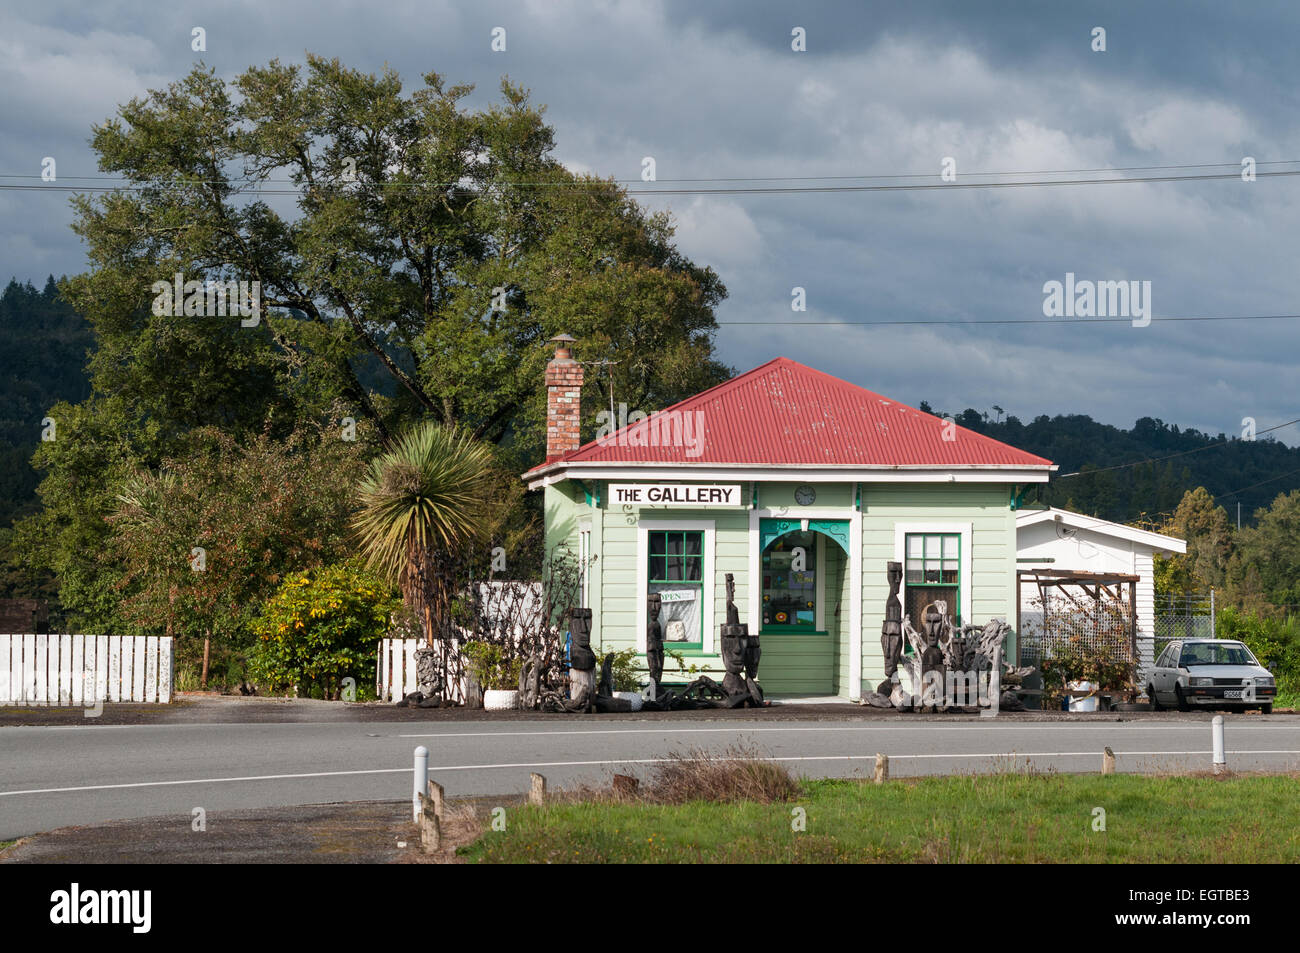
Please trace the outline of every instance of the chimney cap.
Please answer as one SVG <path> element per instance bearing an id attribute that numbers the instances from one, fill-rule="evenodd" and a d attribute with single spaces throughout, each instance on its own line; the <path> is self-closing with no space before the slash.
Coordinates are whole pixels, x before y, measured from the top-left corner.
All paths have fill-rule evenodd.
<path id="1" fill-rule="evenodd" d="M 555 345 L 555 352 L 554 359 L 560 361 L 568 361 L 572 360 L 571 351 L 571 344 L 577 340 L 566 333 L 561 333 L 550 339 Z"/>

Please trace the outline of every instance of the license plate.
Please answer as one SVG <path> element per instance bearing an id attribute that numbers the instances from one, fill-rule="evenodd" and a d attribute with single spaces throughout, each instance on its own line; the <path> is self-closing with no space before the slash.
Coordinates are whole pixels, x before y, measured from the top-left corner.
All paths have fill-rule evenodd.
<path id="1" fill-rule="evenodd" d="M 1242 690 L 1228 690 L 1224 692 L 1224 697 L 1230 699 L 1240 699 L 1242 696 Z"/>

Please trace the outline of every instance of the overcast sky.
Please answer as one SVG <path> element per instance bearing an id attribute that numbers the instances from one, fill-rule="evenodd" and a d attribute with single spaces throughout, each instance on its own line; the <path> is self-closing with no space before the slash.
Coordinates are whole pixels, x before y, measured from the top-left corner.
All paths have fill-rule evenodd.
<path id="1" fill-rule="evenodd" d="M 429 69 L 478 86 L 470 105 L 493 102 L 503 73 L 530 89 L 556 129 L 557 157 L 572 168 L 641 184 L 642 158 L 653 155 L 660 189 L 666 180 L 911 175 L 915 178 L 691 183 L 693 188 L 938 183 L 945 156 L 955 159 L 957 184 L 982 180 L 975 173 L 1218 165 L 1129 175 L 1233 174 L 1228 180 L 1031 188 L 638 196 L 645 204 L 675 213 L 681 250 L 720 273 L 731 295 L 718 311 L 720 358 L 742 371 L 782 354 L 913 405 L 925 400 L 947 410 L 1001 408 L 1026 420 L 1040 413 L 1082 413 L 1124 427 L 1143 415 L 1215 433 L 1238 434 L 1247 416 L 1261 429 L 1300 416 L 1300 320 L 1161 322 L 1165 317 L 1298 314 L 1294 255 L 1300 175 L 1240 180 L 1242 157 L 1254 157 L 1259 172 L 1300 170 L 1296 76 L 1300 5 L 1292 3 L 844 3 L 496 3 L 170 2 L 24 3 L 2 0 L 0 30 L 0 183 L 32 182 L 45 156 L 55 156 L 61 184 L 98 173 L 87 138 L 122 102 L 179 78 L 201 59 L 227 77 L 274 58 L 301 63 L 307 50 L 374 72 L 390 64 L 413 87 Z M 0 190 L 0 277 L 33 281 L 86 268 L 65 193 Z M 1152 324 L 1043 317 L 1044 282 L 1079 279 L 1151 282 Z M 843 327 L 835 321 L 1036 321 L 1022 326 L 941 324 Z M 206 29 L 207 52 L 191 51 L 192 28 Z M 807 311 L 791 311 L 794 287 L 806 289 Z M 491 50 L 494 27 L 506 29 L 506 51 Z M 806 51 L 791 49 L 794 28 L 805 30 Z M 1093 51 L 1095 26 L 1105 28 L 1105 52 Z M 1277 436 L 1300 444 L 1294 425 Z M 730 322 L 783 322 L 766 328 Z"/>

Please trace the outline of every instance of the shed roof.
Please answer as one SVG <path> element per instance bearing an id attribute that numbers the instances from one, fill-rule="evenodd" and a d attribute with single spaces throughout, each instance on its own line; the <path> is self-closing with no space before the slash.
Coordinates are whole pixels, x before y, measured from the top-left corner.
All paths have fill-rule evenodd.
<path id="1" fill-rule="evenodd" d="M 1057 522 L 1069 527 L 1129 541 L 1156 551 L 1172 554 L 1186 554 L 1186 542 L 1182 539 L 1152 532 L 1055 507 L 1050 507 L 1043 509 L 1029 509 L 1018 511 L 1016 517 L 1017 529 L 1048 521 Z"/>

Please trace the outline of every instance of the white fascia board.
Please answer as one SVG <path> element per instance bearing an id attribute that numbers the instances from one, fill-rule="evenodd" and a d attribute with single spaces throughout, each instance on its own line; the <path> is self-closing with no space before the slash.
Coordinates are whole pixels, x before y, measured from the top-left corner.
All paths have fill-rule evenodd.
<path id="1" fill-rule="evenodd" d="M 1187 550 L 1186 541 L 1178 538 L 1143 530 L 1058 508 L 1049 508 L 1044 510 L 1022 511 L 1017 514 L 1017 528 L 1053 521 L 1059 516 L 1061 523 L 1073 528 L 1121 539 L 1167 553 L 1185 554 Z"/>
<path id="2" fill-rule="evenodd" d="M 922 466 L 840 467 L 818 467 L 803 465 L 756 467 L 749 465 L 711 465 L 696 467 L 686 464 L 667 466 L 660 463 L 641 465 L 627 464 L 573 463 L 528 477 L 529 489 L 535 489 L 567 479 L 677 481 L 714 481 L 737 480 L 760 482 L 786 482 L 795 481 L 830 483 L 853 482 L 874 483 L 1045 483 L 1056 466 L 1028 467 L 995 465 L 943 468 Z"/>

